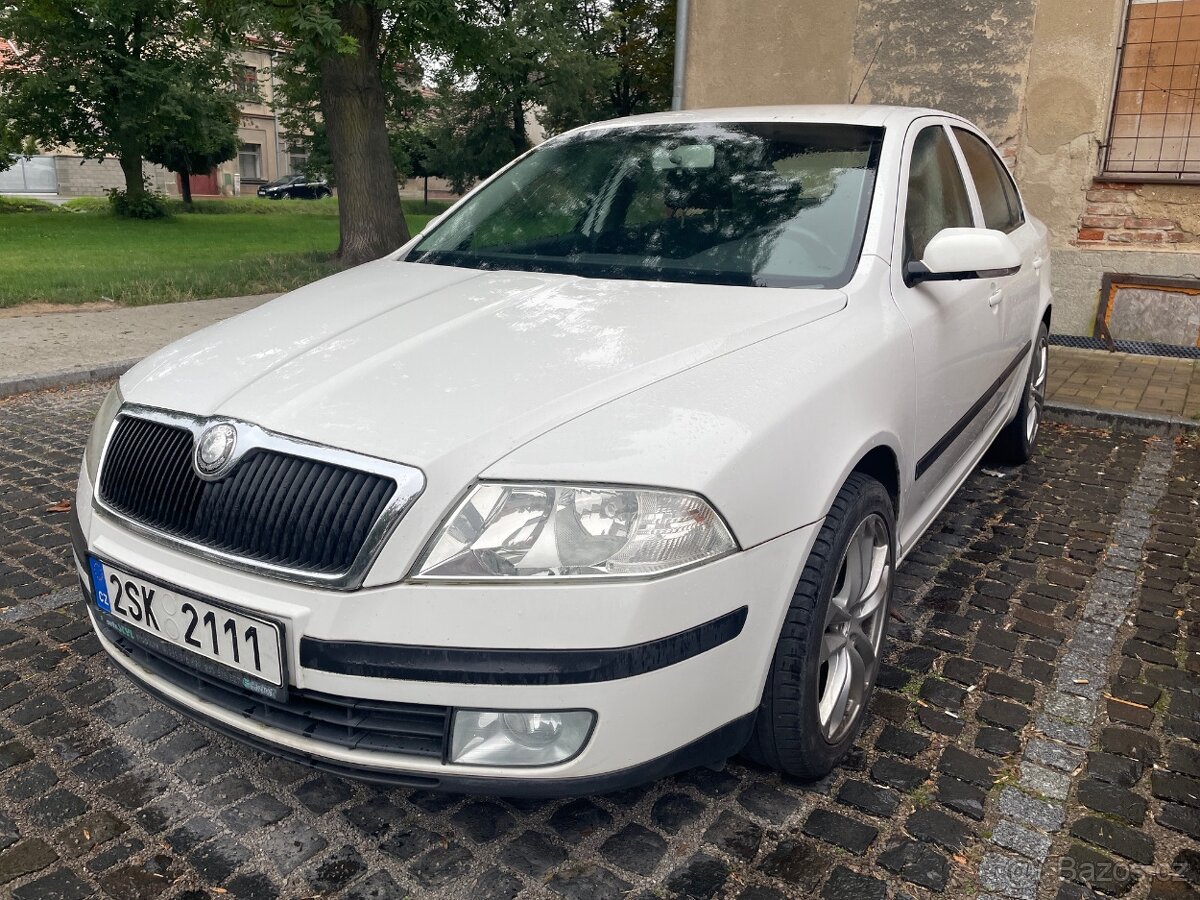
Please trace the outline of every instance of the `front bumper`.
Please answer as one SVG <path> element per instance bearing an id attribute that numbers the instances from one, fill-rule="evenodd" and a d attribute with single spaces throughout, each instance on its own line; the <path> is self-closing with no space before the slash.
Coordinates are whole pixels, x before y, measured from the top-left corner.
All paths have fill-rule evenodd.
<path id="1" fill-rule="evenodd" d="M 791 593 L 816 531 L 814 525 L 699 568 L 655 581 L 582 585 L 496 586 L 400 584 L 341 593 L 285 583 L 227 569 L 162 547 L 93 512 L 85 474 L 76 507 L 81 518 L 73 529 L 82 587 L 89 587 L 86 555 L 91 552 L 203 597 L 212 597 L 285 623 L 289 681 L 294 694 L 456 709 L 589 709 L 598 721 L 586 746 L 570 761 L 545 767 L 488 767 L 450 764 L 444 756 L 383 752 L 323 741 L 256 719 L 164 677 L 104 627 L 97 628 L 103 647 L 137 684 L 163 702 L 229 736 L 320 769 L 391 784 L 485 794 L 560 796 L 609 791 L 729 757 L 747 740 Z M 87 602 L 94 627 L 99 613 Z"/>

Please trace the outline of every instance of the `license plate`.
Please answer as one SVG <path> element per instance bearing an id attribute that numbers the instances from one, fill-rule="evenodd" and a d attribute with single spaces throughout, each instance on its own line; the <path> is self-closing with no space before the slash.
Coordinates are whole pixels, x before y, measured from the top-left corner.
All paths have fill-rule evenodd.
<path id="1" fill-rule="evenodd" d="M 281 630 L 275 623 L 186 594 L 177 592 L 90 556 L 94 603 L 97 608 L 115 619 L 184 653 L 169 655 L 193 663 L 200 670 L 251 689 L 257 686 L 250 679 L 258 679 L 280 688 L 284 687 Z"/>

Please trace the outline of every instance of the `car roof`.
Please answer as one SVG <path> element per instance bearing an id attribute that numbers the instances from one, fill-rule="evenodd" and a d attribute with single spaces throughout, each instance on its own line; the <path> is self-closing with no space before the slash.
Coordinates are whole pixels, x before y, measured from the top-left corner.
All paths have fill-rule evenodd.
<path id="1" fill-rule="evenodd" d="M 965 122 L 960 116 L 934 109 L 898 106 L 842 104 L 838 105 L 792 105 L 740 107 L 701 109 L 654 113 L 611 120 L 585 126 L 577 131 L 584 131 L 644 125 L 755 122 L 795 122 L 841 124 L 875 127 L 891 127 L 906 126 L 916 119 L 928 116 L 941 116 Z"/>

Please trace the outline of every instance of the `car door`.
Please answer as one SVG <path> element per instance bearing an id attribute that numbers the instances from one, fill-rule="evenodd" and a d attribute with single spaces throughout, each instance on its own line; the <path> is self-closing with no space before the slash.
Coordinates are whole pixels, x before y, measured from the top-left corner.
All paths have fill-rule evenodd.
<path id="1" fill-rule="evenodd" d="M 907 137 L 892 268 L 892 293 L 912 333 L 915 367 L 915 405 L 911 444 L 913 452 L 912 525 L 924 522 L 930 508 L 934 511 L 956 483 L 944 484 L 976 442 L 995 410 L 994 383 L 1004 368 L 1005 349 L 999 306 L 1003 279 L 995 278 L 909 283 L 905 274 L 907 263 L 921 260 L 929 241 L 944 228 L 976 227 L 980 215 L 958 150 L 945 123 L 935 118 L 917 119 Z"/>
<path id="2" fill-rule="evenodd" d="M 1045 251 L 1041 234 L 1025 214 L 1019 194 L 1009 171 L 986 139 L 965 127 L 955 126 L 952 131 L 959 145 L 975 188 L 984 226 L 1008 234 L 1021 253 L 1022 265 L 1018 273 L 1004 280 L 999 316 L 1009 360 L 1027 354 L 1038 310 Z"/>

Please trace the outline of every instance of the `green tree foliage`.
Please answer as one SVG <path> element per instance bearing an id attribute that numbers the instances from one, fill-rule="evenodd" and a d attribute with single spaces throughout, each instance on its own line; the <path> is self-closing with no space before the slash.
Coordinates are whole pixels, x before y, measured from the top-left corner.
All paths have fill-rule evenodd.
<path id="1" fill-rule="evenodd" d="M 250 12 L 266 31 L 278 35 L 288 48 L 278 62 L 285 126 L 293 144 L 310 152 L 310 168 L 326 166 L 325 173 L 338 188 L 340 224 L 339 258 L 352 265 L 380 257 L 406 241 L 410 235 L 400 204 L 397 158 L 404 162 L 403 145 L 392 141 L 389 134 L 404 130 L 416 97 L 419 74 L 413 62 L 424 48 L 444 46 L 451 39 L 459 20 L 453 0 L 251 0 Z"/>
<path id="2" fill-rule="evenodd" d="M 146 147 L 146 158 L 179 175 L 185 207 L 190 208 L 192 200 L 190 182 L 191 174 L 208 174 L 218 165 L 236 157 L 239 146 L 237 127 L 240 112 L 232 95 L 227 93 L 198 93 L 180 85 L 172 85 L 165 104 L 170 113 L 164 113 L 165 125 L 153 141 Z"/>
<path id="3" fill-rule="evenodd" d="M 591 106 L 612 73 L 612 63 L 601 54 L 604 4 L 598 0 L 475 0 L 460 5 L 458 40 L 449 49 L 447 65 L 440 72 L 425 120 L 431 151 L 428 164 L 458 187 L 489 173 L 530 147 L 530 119 L 535 116 L 544 126 L 590 118 Z"/>
<path id="4" fill-rule="evenodd" d="M 477 179 L 489 175 L 527 147 L 515 141 L 507 111 L 503 106 L 487 104 L 469 87 L 451 73 L 443 73 L 439 78 L 423 115 L 422 131 L 426 150 L 422 158 L 422 173 L 444 177 L 456 192 L 462 193 Z"/>
<path id="5" fill-rule="evenodd" d="M 43 146 L 71 145 L 86 158 L 118 157 L 124 177 L 130 209 L 142 208 L 149 197 L 141 167 L 149 145 L 163 139 L 179 121 L 174 99 L 182 89 L 191 94 L 218 94 L 228 89 L 228 32 L 202 5 L 188 0 L 14 0 L 0 7 L 0 33 L 13 40 L 22 51 L 13 64 L 0 69 L 0 134 L 30 136 Z"/>
<path id="6" fill-rule="evenodd" d="M 590 122 L 669 109 L 671 101 L 676 0 L 574 0 L 568 7 L 564 20 L 572 28 L 583 51 L 596 62 L 584 64 L 574 72 L 566 66 L 542 101 L 541 120 L 551 132 L 558 132 Z M 567 55 L 563 60 L 579 66 L 582 60 Z"/>
<path id="7" fill-rule="evenodd" d="M 671 105 L 675 39 L 676 0 L 612 0 L 605 32 L 605 52 L 614 58 L 616 73 L 608 85 L 607 110 L 614 118 L 668 109 Z"/>
<path id="8" fill-rule="evenodd" d="M 424 160 L 424 170 L 447 178 L 457 190 L 492 172 L 530 147 L 529 124 L 532 118 L 552 134 L 589 122 L 665 109 L 670 105 L 674 39 L 675 0 L 477 0 L 462 6 L 461 36 L 439 78 L 422 120 L 428 152 Z"/>
<path id="9" fill-rule="evenodd" d="M 10 167 L 15 163 L 17 157 L 24 150 L 22 136 L 8 127 L 0 120 L 0 172 Z"/>

